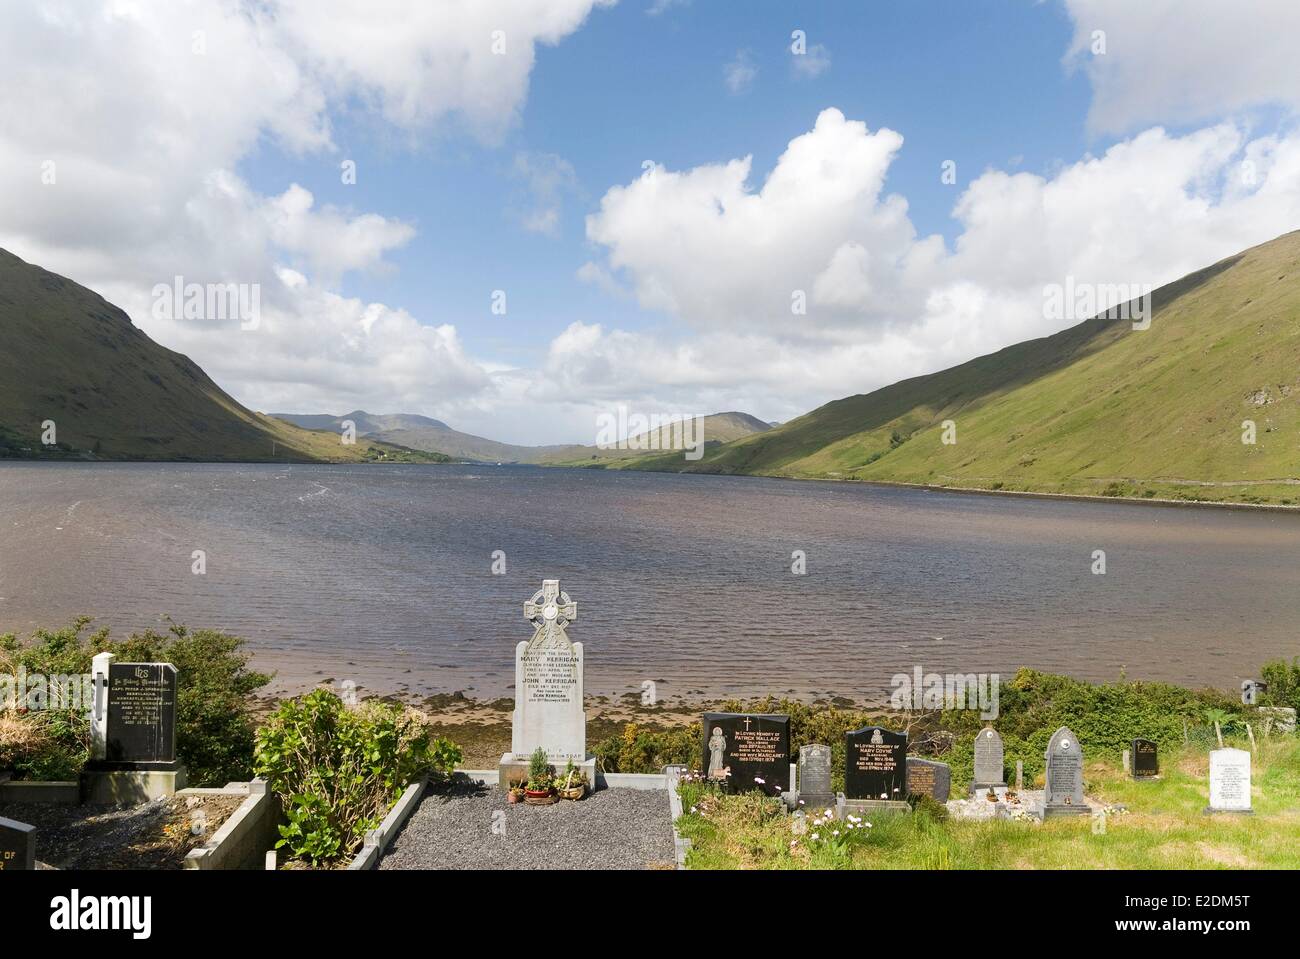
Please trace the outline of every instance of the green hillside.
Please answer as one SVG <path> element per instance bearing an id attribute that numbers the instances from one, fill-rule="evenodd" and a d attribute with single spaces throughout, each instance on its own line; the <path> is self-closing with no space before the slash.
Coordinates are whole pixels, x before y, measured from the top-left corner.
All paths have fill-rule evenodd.
<path id="1" fill-rule="evenodd" d="M 692 465 L 676 457 L 644 457 L 626 465 L 638 468 L 913 483 L 952 487 L 1246 502 L 1300 503 L 1300 232 L 1294 232 L 1230 258 L 1155 291 L 1151 328 L 1136 332 L 1128 320 L 1097 317 L 1049 337 L 1022 343 L 937 373 L 905 380 L 870 393 L 835 401 L 776 428 L 720 446 Z M 956 422 L 956 444 L 942 443 L 943 421 Z M 1256 443 L 1242 443 L 1244 420 L 1256 423 Z"/>
<path id="2" fill-rule="evenodd" d="M 88 289 L 0 249 L 0 457 L 224 461 L 300 461 L 437 460 L 442 458 L 367 440 L 344 447 L 338 434 L 305 430 L 244 408 L 215 384 L 194 362 L 151 341 L 122 311 Z M 42 422 L 55 423 L 57 446 L 42 444 Z"/>

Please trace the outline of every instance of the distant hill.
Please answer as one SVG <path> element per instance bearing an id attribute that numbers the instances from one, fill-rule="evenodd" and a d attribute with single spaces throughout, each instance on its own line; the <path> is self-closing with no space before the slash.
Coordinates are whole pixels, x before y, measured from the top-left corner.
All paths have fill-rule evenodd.
<path id="1" fill-rule="evenodd" d="M 316 414 L 273 414 L 289 423 L 314 429 L 341 430 L 343 422 L 349 420 L 355 423 L 358 435 L 415 449 L 441 452 L 454 459 L 487 462 L 558 465 L 586 465 L 641 456 L 644 449 L 670 449 L 671 427 L 659 430 L 657 439 L 643 433 L 623 449 L 579 445 L 523 446 L 503 443 L 457 431 L 437 420 L 412 414 L 375 415 L 361 410 L 339 416 Z M 706 448 L 769 429 L 766 423 L 746 413 L 726 412 L 704 417 L 702 427 Z"/>
<path id="2" fill-rule="evenodd" d="M 1149 330 L 1134 330 L 1129 320 L 1098 316 L 1051 336 L 1021 343 L 941 372 L 908 379 L 869 393 L 837 400 L 772 429 L 713 448 L 699 463 L 684 463 L 677 457 L 642 457 L 622 465 L 637 468 L 901 482 L 954 487 L 1250 502 L 1300 503 L 1300 232 L 1294 232 L 1205 268 L 1153 292 L 1154 314 Z M 1256 443 L 1242 443 L 1244 420 L 1256 423 Z M 943 422 L 956 424 L 956 443 L 942 443 Z"/>
<path id="3" fill-rule="evenodd" d="M 428 461 L 430 457 L 374 441 L 344 447 L 337 434 L 311 432 L 246 409 L 223 391 L 192 361 L 151 341 L 122 311 L 88 289 L 0 249 L 0 457 L 44 458 L 65 457 L 137 460 L 252 461 L 298 461 L 317 462 L 410 459 Z M 42 422 L 54 421 L 57 446 L 42 445 Z"/>

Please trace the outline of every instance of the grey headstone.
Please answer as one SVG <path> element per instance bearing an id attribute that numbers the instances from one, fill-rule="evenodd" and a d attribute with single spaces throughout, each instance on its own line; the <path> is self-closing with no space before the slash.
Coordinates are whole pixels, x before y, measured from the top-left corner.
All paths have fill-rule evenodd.
<path id="1" fill-rule="evenodd" d="M 909 756 L 906 760 L 907 774 L 907 789 L 909 794 L 927 794 L 941 802 L 948 802 L 951 790 L 951 768 L 948 764 Z"/>
<path id="2" fill-rule="evenodd" d="M 1068 813 L 1087 814 L 1089 810 L 1084 800 L 1083 787 L 1083 754 L 1077 739 L 1067 727 L 1061 727 L 1051 736 L 1045 756 L 1046 762 L 1045 813 Z"/>
<path id="3" fill-rule="evenodd" d="M 798 802 L 803 809 L 812 809 L 835 806 L 836 799 L 831 787 L 832 750 L 830 746 L 821 744 L 808 744 L 799 749 Z"/>
<path id="4" fill-rule="evenodd" d="M 977 734 L 974 749 L 974 774 L 973 787 L 977 789 L 986 789 L 991 786 L 1005 786 L 1004 771 L 1004 750 L 1000 735 L 993 728 L 984 728 Z"/>

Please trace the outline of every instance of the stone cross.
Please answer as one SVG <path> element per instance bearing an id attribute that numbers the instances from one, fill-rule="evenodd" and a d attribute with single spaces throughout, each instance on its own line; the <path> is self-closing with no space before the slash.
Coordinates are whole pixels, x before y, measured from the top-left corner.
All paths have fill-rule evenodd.
<path id="1" fill-rule="evenodd" d="M 534 624 L 534 641 L 545 631 L 551 636 L 557 630 L 564 634 L 568 624 L 577 619 L 577 604 L 571 600 L 567 593 L 560 590 L 559 580 L 544 580 L 542 589 L 535 593 L 532 599 L 524 603 L 524 616 Z"/>
<path id="2" fill-rule="evenodd" d="M 524 615 L 535 626 L 532 639 L 518 644 L 516 651 L 515 707 L 512 726 L 512 761 L 503 756 L 503 761 L 526 762 L 535 749 L 542 748 L 553 765 L 561 769 L 569 760 L 577 765 L 586 764 L 583 680 L 584 664 L 582 643 L 571 643 L 566 632 L 567 625 L 577 618 L 577 604 L 561 589 L 559 580 L 544 580 L 542 587 L 524 605 Z"/>

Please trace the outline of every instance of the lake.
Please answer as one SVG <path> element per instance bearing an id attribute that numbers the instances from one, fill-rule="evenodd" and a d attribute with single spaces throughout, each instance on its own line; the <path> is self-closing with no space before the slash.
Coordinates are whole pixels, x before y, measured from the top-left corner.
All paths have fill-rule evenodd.
<path id="1" fill-rule="evenodd" d="M 887 696 L 895 672 L 1012 673 L 1022 665 L 1096 680 L 1147 679 L 1234 689 L 1267 659 L 1300 654 L 1300 514 L 943 493 L 853 484 L 525 467 L 192 465 L 7 463 L 0 466 L 0 632 L 53 627 L 83 613 L 119 633 L 159 625 L 164 614 L 193 627 L 217 627 L 249 638 L 259 665 L 280 670 L 276 688 L 295 689 L 327 677 L 383 692 L 510 694 L 514 645 L 532 634 L 521 607 L 545 578 L 559 578 L 580 608 L 570 638 L 585 643 L 588 693 L 626 693 L 653 679 L 661 697 L 830 693 L 861 699 Z M 790 572 L 795 549 L 806 554 L 806 576 Z M 505 551 L 506 575 L 491 573 L 495 550 Z M 194 550 L 206 552 L 206 574 L 192 573 Z M 1091 573 L 1098 549 L 1106 551 L 1106 575 Z"/>

